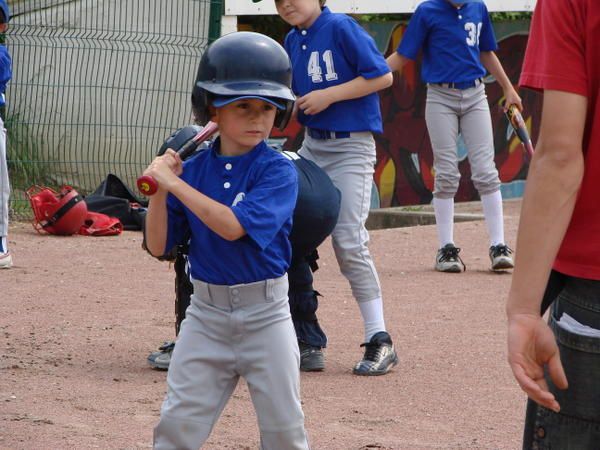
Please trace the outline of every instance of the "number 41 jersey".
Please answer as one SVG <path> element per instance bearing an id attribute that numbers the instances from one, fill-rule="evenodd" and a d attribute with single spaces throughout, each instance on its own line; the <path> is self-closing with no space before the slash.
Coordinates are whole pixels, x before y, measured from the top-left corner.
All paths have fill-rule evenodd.
<path id="1" fill-rule="evenodd" d="M 308 29 L 293 28 L 286 37 L 284 45 L 291 59 L 293 72 L 293 91 L 299 97 L 314 91 L 345 83 L 361 76 L 367 79 L 376 78 L 391 72 L 383 56 L 378 50 L 372 37 L 352 18 L 344 14 L 333 13 L 325 6 L 318 18 Z M 363 131 L 382 132 L 382 124 L 379 97 L 374 93 L 364 97 L 332 103 L 326 110 L 314 115 L 306 115 L 300 109 L 298 116 L 300 123 L 307 127 L 321 130 L 355 132 Z"/>

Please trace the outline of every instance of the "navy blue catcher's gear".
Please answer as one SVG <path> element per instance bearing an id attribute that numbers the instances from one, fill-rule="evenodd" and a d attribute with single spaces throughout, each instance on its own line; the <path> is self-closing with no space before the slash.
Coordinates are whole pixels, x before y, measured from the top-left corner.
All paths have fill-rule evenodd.
<path id="1" fill-rule="evenodd" d="M 209 107 L 215 97 L 223 97 L 256 96 L 269 98 L 285 105 L 285 109 L 277 111 L 274 125 L 280 129 L 285 128 L 291 116 L 295 99 L 291 89 L 292 73 L 290 59 L 282 46 L 267 36 L 252 32 L 236 32 L 222 37 L 209 46 L 201 57 L 192 93 L 192 107 L 197 123 L 206 123 L 210 118 Z"/>
<path id="2" fill-rule="evenodd" d="M 198 125 L 189 125 L 178 129 L 171 134 L 163 143 L 157 153 L 157 156 L 161 156 L 170 148 L 176 150 L 180 149 L 203 129 L 203 127 Z"/>

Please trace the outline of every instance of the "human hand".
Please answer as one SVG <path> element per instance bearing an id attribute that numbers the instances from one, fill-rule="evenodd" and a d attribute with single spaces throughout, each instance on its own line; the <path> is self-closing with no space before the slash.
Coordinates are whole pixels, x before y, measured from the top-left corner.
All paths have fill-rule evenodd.
<path id="1" fill-rule="evenodd" d="M 551 392 L 544 377 L 544 366 L 547 366 L 550 377 L 554 384 L 560 389 L 567 389 L 568 383 L 560 358 L 558 347 L 553 332 L 544 320 L 539 315 L 524 313 L 508 314 L 508 361 L 514 376 L 523 391 L 533 400 L 539 404 L 556 412 L 560 411 L 560 406 Z"/>
<path id="2" fill-rule="evenodd" d="M 511 86 L 508 90 L 504 92 L 505 101 L 503 108 L 505 113 L 512 104 L 516 105 L 519 111 L 523 111 L 522 101 L 515 89 Z"/>
<path id="3" fill-rule="evenodd" d="M 144 176 L 148 176 L 154 179 L 158 185 L 158 188 L 164 190 L 168 190 L 169 186 L 179 177 L 183 171 L 181 158 L 180 158 L 179 154 L 172 149 L 167 149 L 163 155 L 157 156 L 143 173 Z"/>
<path id="4" fill-rule="evenodd" d="M 317 114 L 330 106 L 334 101 L 327 89 L 313 91 L 297 99 L 296 104 L 300 110 L 302 110 L 304 114 L 309 115 Z"/>

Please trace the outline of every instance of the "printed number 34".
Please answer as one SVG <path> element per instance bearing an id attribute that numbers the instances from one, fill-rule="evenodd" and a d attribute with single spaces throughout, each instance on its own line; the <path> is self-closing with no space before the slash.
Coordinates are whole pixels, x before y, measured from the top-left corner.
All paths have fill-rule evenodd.
<path id="1" fill-rule="evenodd" d="M 464 29 L 468 32 L 468 36 L 466 38 L 466 43 L 470 46 L 479 45 L 479 41 L 482 25 L 481 21 L 477 24 L 470 22 L 464 24 Z"/>
<path id="2" fill-rule="evenodd" d="M 323 81 L 322 73 L 322 69 L 320 65 L 319 51 L 315 51 L 311 53 L 308 65 L 308 74 L 311 78 L 313 83 L 319 83 Z M 325 78 L 328 81 L 338 80 L 338 76 L 335 70 L 332 52 L 330 49 L 323 52 L 322 58 L 325 64 L 326 71 Z"/>

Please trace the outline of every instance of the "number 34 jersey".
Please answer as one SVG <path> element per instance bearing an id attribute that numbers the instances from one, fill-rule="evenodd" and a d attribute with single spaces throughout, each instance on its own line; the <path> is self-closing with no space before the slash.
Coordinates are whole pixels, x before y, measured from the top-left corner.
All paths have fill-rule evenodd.
<path id="1" fill-rule="evenodd" d="M 371 36 L 352 18 L 344 14 L 333 13 L 325 6 L 318 18 L 308 29 L 293 28 L 286 37 L 284 45 L 291 59 L 293 71 L 293 89 L 298 98 L 314 91 L 345 83 L 361 76 L 367 79 L 377 78 L 388 73 L 390 69 Z M 357 99 L 346 100 L 331 104 L 326 110 L 314 115 L 306 115 L 300 109 L 297 116 L 301 124 L 307 127 L 323 130 L 352 132 L 367 131 L 382 133 L 382 124 L 379 97 L 374 93 Z"/>

